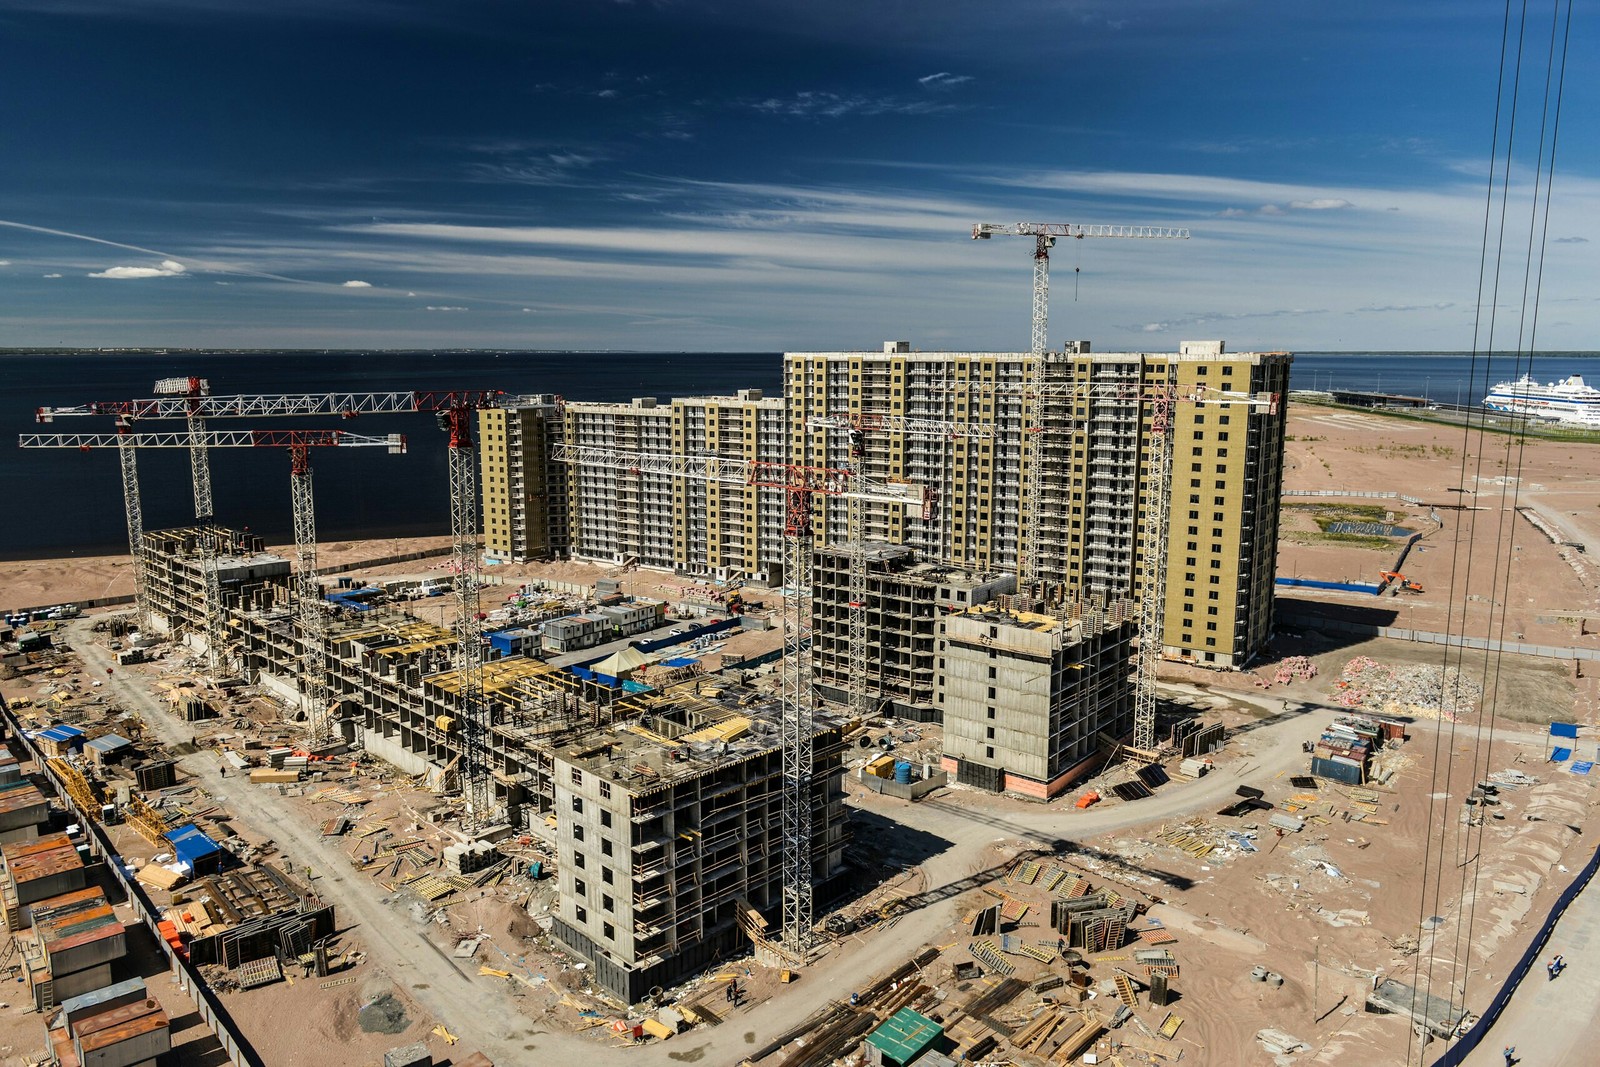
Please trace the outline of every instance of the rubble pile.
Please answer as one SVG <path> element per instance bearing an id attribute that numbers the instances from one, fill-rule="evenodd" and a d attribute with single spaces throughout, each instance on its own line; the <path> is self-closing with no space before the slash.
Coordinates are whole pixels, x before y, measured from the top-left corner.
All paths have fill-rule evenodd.
<path id="1" fill-rule="evenodd" d="M 1359 656 L 1346 663 L 1337 682 L 1335 694 L 1339 705 L 1393 715 L 1410 715 L 1454 722 L 1476 710 L 1483 695 L 1482 687 L 1456 667 L 1421 664 L 1388 665 L 1365 656 Z"/>
<path id="2" fill-rule="evenodd" d="M 1288 656 L 1277 664 L 1275 672 L 1270 678 L 1257 676 L 1254 683 L 1258 688 L 1267 689 L 1276 684 L 1289 684 L 1298 680 L 1310 680 L 1317 676 L 1318 668 L 1312 660 L 1304 656 Z"/>

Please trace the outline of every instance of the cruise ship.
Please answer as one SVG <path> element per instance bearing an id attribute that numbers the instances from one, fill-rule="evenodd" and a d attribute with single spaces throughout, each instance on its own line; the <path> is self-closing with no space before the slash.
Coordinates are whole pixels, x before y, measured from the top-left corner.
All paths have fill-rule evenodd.
<path id="1" fill-rule="evenodd" d="M 1483 403 L 1487 409 L 1564 422 L 1583 423 L 1589 425 L 1600 424 L 1600 390 L 1585 384 L 1581 375 L 1571 375 L 1559 382 L 1542 384 L 1527 374 L 1517 381 L 1501 383 L 1493 387 Z"/>

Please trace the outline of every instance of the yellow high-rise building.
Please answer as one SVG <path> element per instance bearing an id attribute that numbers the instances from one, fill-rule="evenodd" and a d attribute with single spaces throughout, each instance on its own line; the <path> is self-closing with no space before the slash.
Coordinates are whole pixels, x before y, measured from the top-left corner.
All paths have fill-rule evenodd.
<path id="1" fill-rule="evenodd" d="M 563 466 L 549 457 L 563 434 L 560 397 L 546 394 L 518 398 L 498 407 L 479 409 L 477 429 L 485 556 L 490 559 L 515 562 L 562 557 L 568 552 L 567 480 Z"/>
<path id="2" fill-rule="evenodd" d="M 1240 666 L 1261 650 L 1271 633 L 1284 425 L 1290 357 L 1287 353 L 1226 353 L 1220 342 L 1186 342 L 1177 353 L 1090 353 L 1085 342 L 1048 356 L 1042 426 L 1024 427 L 1023 390 L 1032 354 L 915 352 L 905 342 L 889 342 L 882 352 L 788 353 L 784 359 L 792 462 L 847 468 L 857 447 L 869 478 L 923 485 L 935 496 L 931 517 L 905 506 L 868 506 L 865 534 L 869 540 L 909 544 L 924 556 L 980 573 L 1013 572 L 1017 566 L 1019 501 L 1022 491 L 1036 494 L 1039 575 L 1062 597 L 1138 598 L 1144 585 L 1142 549 L 1152 442 L 1150 396 L 1156 386 L 1172 386 L 1175 394 L 1164 637 L 1164 654 L 1218 667 Z M 847 533 L 845 502 L 827 498 L 813 507 L 818 543 L 843 543 Z M 949 429 L 906 432 L 872 430 L 872 415 L 921 419 Z M 817 428 L 811 420 L 822 415 L 866 416 L 866 433 L 853 444 L 851 430 Z M 1272 407 L 1191 403 L 1209 393 L 1278 398 Z M 1037 435 L 1038 477 L 1022 469 L 1023 433 Z"/>

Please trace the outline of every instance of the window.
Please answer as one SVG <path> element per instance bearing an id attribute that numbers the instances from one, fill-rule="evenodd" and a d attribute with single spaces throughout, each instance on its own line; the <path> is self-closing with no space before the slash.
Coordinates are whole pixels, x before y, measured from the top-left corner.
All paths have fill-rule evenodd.
<path id="1" fill-rule="evenodd" d="M 602 895 L 602 906 L 604 911 L 610 912 L 614 911 L 614 898 L 608 895 Z"/>
<path id="2" fill-rule="evenodd" d="M 602 924 L 602 929 L 603 935 L 607 940 L 615 940 L 615 931 L 613 925 L 608 922 Z"/>
<path id="3" fill-rule="evenodd" d="M 1209 631 L 1215 631 L 1217 628 L 1217 623 L 1208 621 L 1206 624 L 1206 629 Z"/>
<path id="4" fill-rule="evenodd" d="M 572 800 L 572 811 L 576 813 L 582 813 L 583 809 L 583 803 L 582 798 L 573 795 Z"/>
<path id="5" fill-rule="evenodd" d="M 573 785 L 581 785 L 583 781 L 582 771 L 577 768 L 572 768 L 570 772 L 570 778 Z"/>
<path id="6" fill-rule="evenodd" d="M 602 827 L 606 827 L 608 828 L 612 826 L 612 813 L 606 810 L 602 810 L 600 813 L 600 820 Z"/>
<path id="7" fill-rule="evenodd" d="M 996 715 L 996 711 L 994 707 L 987 708 L 987 718 L 994 719 Z"/>
<path id="8" fill-rule="evenodd" d="M 574 894 L 581 897 L 586 897 L 587 893 L 586 883 L 580 879 L 574 882 Z"/>
<path id="9" fill-rule="evenodd" d="M 575 906 L 574 912 L 575 921 L 579 924 L 586 924 L 587 920 L 587 915 L 586 908 L 579 906 Z"/>
<path id="10" fill-rule="evenodd" d="M 1207 614 L 1211 616 L 1216 616 L 1218 613 L 1218 608 L 1215 606 L 1207 606 Z"/>
<path id="11" fill-rule="evenodd" d="M 602 779 L 599 783 L 599 796 L 603 799 L 611 799 L 611 783 Z M 603 822 L 608 826 L 609 813 L 602 813 L 603 817 Z"/>
<path id="12" fill-rule="evenodd" d="M 584 855 L 580 852 L 574 854 L 574 867 L 578 869 L 583 869 L 587 863 Z"/>
<path id="13" fill-rule="evenodd" d="M 988 699 L 992 700 L 996 698 L 996 687 L 990 686 L 988 689 L 987 695 Z"/>
<path id="14" fill-rule="evenodd" d="M 997 671 L 995 666 L 989 666 L 988 671 L 988 677 L 991 679 L 995 679 L 997 675 Z"/>
<path id="15" fill-rule="evenodd" d="M 986 728 L 986 739 L 993 740 L 995 736 L 995 728 L 991 726 Z"/>
<path id="16" fill-rule="evenodd" d="M 994 759 L 994 751 L 993 747 L 986 747 L 986 759 Z"/>
<path id="17" fill-rule="evenodd" d="M 584 827 L 581 825 L 573 825 L 573 839 L 576 841 L 584 841 Z"/>
<path id="18" fill-rule="evenodd" d="M 607 839 L 602 839 L 601 844 L 601 849 L 602 855 L 610 857 L 613 853 L 613 846 L 611 840 Z M 609 881 L 609 871 L 607 871 Z"/>

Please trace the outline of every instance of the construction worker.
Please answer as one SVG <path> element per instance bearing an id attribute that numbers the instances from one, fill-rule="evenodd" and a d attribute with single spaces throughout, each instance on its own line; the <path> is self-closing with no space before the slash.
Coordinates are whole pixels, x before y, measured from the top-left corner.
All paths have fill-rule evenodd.
<path id="1" fill-rule="evenodd" d="M 1514 1057 L 1515 1047 L 1509 1046 L 1503 1050 L 1503 1054 L 1505 1062 L 1505 1067 L 1512 1067 L 1515 1061 Z"/>

